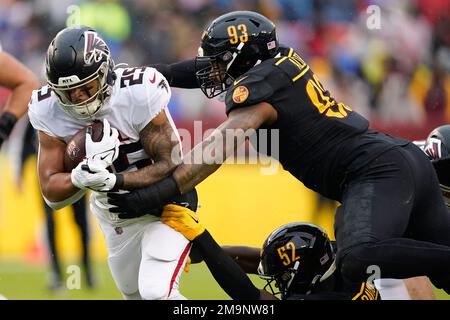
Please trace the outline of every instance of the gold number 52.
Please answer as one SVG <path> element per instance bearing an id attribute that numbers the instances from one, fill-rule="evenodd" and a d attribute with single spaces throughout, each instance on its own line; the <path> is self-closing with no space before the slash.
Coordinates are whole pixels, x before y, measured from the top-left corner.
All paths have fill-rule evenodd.
<path id="1" fill-rule="evenodd" d="M 279 256 L 282 261 L 283 265 L 287 266 L 296 261 L 300 259 L 300 257 L 296 255 L 296 251 L 295 244 L 292 242 L 288 242 L 285 246 L 279 247 L 277 250 Z M 290 249 L 291 251 L 291 256 L 290 256 L 285 252 Z"/>
<path id="2" fill-rule="evenodd" d="M 228 34 L 230 38 L 230 43 L 233 44 L 237 44 L 239 41 L 244 43 L 248 41 L 248 37 L 247 28 L 245 24 L 240 24 L 236 26 L 232 25 L 227 28 Z M 240 35 L 238 35 L 238 30 L 240 33 Z"/>

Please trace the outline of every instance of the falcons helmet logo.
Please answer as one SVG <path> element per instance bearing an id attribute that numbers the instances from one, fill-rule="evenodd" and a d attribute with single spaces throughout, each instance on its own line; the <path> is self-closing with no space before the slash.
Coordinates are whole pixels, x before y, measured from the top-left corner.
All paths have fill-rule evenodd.
<path id="1" fill-rule="evenodd" d="M 93 64 L 94 62 L 97 63 L 101 61 L 104 55 L 108 57 L 110 52 L 107 45 L 102 38 L 100 38 L 96 32 L 90 31 L 85 31 L 85 38 L 84 59 L 85 63 L 89 65 Z"/>
<path id="2" fill-rule="evenodd" d="M 441 144 L 442 146 L 442 141 L 439 139 L 433 137 L 429 139 L 428 143 L 425 147 L 425 150 L 424 150 L 427 155 L 433 159 L 440 159 L 442 156 L 442 151 Z"/>

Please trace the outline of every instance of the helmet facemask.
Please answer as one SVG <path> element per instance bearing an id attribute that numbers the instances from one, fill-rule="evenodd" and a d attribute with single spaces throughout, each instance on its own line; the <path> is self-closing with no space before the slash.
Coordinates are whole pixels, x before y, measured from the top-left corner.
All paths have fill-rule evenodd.
<path id="1" fill-rule="evenodd" d="M 236 78 L 243 74 L 262 61 L 246 58 L 241 58 L 244 56 L 253 56 L 251 55 L 240 55 L 245 50 L 247 51 L 252 50 L 242 42 L 233 50 L 223 51 L 217 54 L 204 56 L 204 51 L 200 46 L 199 50 L 199 54 L 196 59 L 196 66 L 202 66 L 207 65 L 195 73 L 200 87 L 203 92 L 209 99 L 217 96 L 224 92 L 226 92 Z"/>
<path id="2" fill-rule="evenodd" d="M 108 59 L 100 65 L 96 72 L 89 76 L 83 79 L 80 79 L 75 75 L 68 77 L 62 77 L 58 79 L 58 84 L 48 81 L 49 86 L 54 92 L 60 104 L 65 111 L 74 117 L 81 120 L 91 119 L 106 105 L 107 101 L 111 94 L 112 88 L 111 81 L 109 81 L 109 73 L 112 72 L 113 66 L 112 60 L 108 57 Z M 90 95 L 88 99 L 78 103 L 72 102 L 70 94 L 72 90 L 86 85 L 92 81 L 97 81 L 98 89 L 96 93 Z"/>

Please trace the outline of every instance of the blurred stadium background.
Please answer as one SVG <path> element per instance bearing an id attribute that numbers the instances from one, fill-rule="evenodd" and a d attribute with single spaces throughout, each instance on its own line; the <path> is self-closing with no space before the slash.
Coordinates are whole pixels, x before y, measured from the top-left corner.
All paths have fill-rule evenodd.
<path id="1" fill-rule="evenodd" d="M 450 2 L 446 0 L 254 0 L 239 1 L 219 0 L 166 0 L 90 1 L 38 0 L 32 1 L 0 0 L 0 40 L 4 50 L 12 54 L 39 75 L 43 83 L 43 63 L 47 46 L 58 31 L 74 21 L 74 12 L 79 12 L 82 24 L 92 26 L 104 36 L 113 52 L 116 64 L 123 62 L 135 65 L 177 61 L 195 56 L 203 28 L 214 17 L 231 10 L 256 10 L 276 22 L 281 43 L 296 48 L 334 96 L 370 119 L 372 128 L 409 139 L 424 139 L 432 128 L 450 122 L 449 96 L 450 92 L 449 72 L 450 68 Z M 45 223 L 36 174 L 36 159 L 32 158 L 26 164 L 24 180 L 20 187 L 17 183 L 14 134 L 3 148 L 0 157 L 0 293 L 11 299 L 121 299 L 107 268 L 103 238 L 94 218 L 90 215 L 91 246 L 95 261 L 96 289 L 91 291 L 83 289 L 56 293 L 47 291 L 48 257 L 45 241 Z M 236 244 L 260 246 L 270 231 L 284 223 L 303 220 L 322 224 L 333 237 L 332 217 L 335 204 L 314 194 L 284 171 L 274 175 L 261 175 L 259 165 L 227 165 L 198 186 L 201 207 L 199 211 L 202 220 L 220 244 Z M 224 105 L 218 101 L 206 99 L 199 90 L 174 90 L 169 108 L 178 127 L 193 131 L 194 120 L 202 120 L 202 130 L 213 128 L 224 119 Z M 204 265 L 195 265 L 182 279 L 181 290 L 189 299 L 223 299 L 227 297 L 216 284 Z M 66 209 L 56 215 L 58 245 L 65 266 L 78 263 L 80 252 L 77 239 L 79 235 Z M 371 28 L 367 21 L 374 18 L 372 8 L 380 9 L 380 28 Z M 8 96 L 8 91 L 0 87 L 0 111 Z M 449 298 L 438 292 L 440 298 Z M 262 282 L 254 276 L 254 282 Z"/>

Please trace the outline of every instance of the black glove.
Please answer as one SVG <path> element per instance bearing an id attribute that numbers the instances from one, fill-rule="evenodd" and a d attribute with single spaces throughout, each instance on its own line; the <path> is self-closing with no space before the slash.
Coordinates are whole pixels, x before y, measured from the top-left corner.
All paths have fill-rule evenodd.
<path id="1" fill-rule="evenodd" d="M 134 190 L 128 193 L 119 194 L 115 193 L 108 193 L 108 203 L 117 207 L 110 208 L 109 211 L 115 213 L 119 213 L 118 217 L 122 219 L 136 218 L 146 214 L 152 214 L 158 216 L 162 215 L 162 210 L 160 210 L 164 205 L 170 203 L 172 199 L 181 195 L 176 182 L 172 176 L 171 176 L 161 181 L 146 187 Z"/>
<path id="2" fill-rule="evenodd" d="M 0 117 L 0 149 L 4 140 L 6 140 L 11 132 L 17 120 L 16 116 L 11 113 L 7 112 L 4 112 Z"/>

